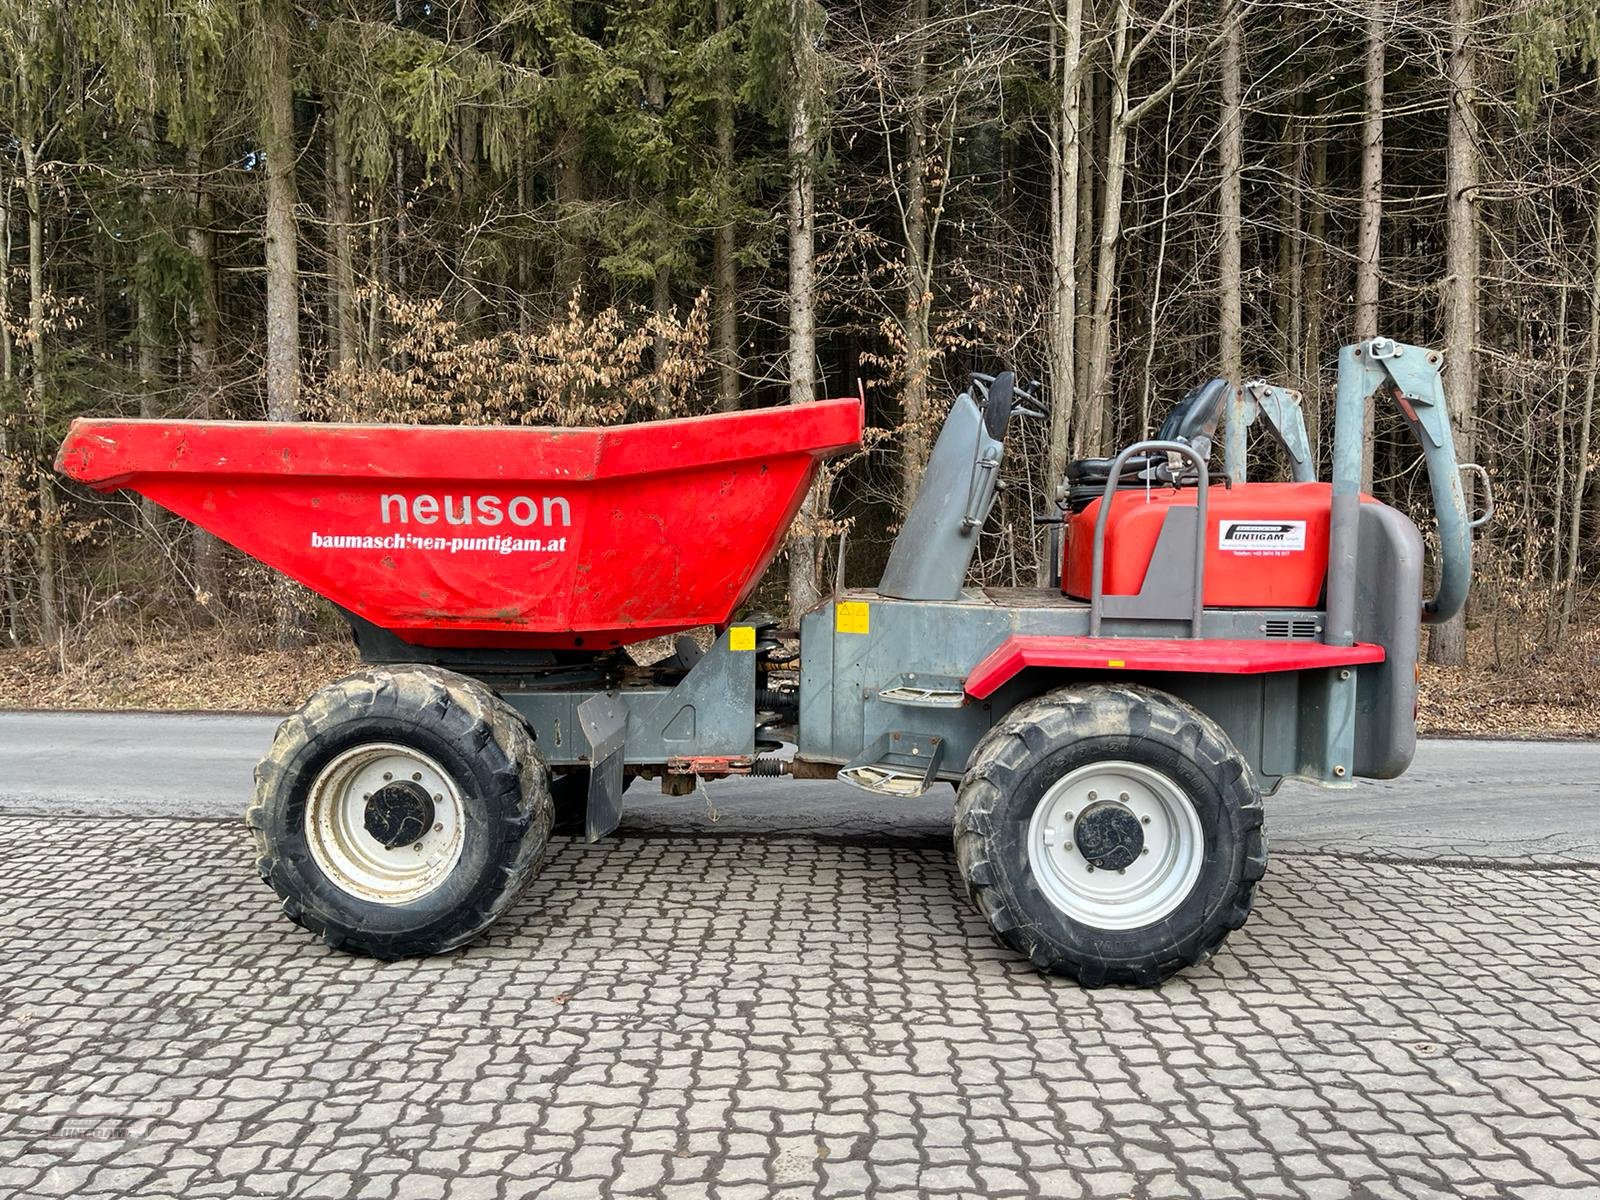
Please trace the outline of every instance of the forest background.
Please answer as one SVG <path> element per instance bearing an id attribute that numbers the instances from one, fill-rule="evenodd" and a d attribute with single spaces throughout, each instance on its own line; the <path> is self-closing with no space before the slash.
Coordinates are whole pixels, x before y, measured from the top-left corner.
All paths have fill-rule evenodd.
<path id="1" fill-rule="evenodd" d="M 832 588 L 837 539 L 848 531 L 847 583 L 872 582 L 948 405 L 972 371 L 1011 368 L 1041 382 L 1050 419 L 1023 427 L 974 573 L 986 583 L 1033 583 L 1046 567 L 1047 511 L 1066 462 L 1147 435 L 1179 396 L 1205 378 L 1268 379 L 1302 391 L 1321 463 L 1327 460 L 1337 348 L 1375 333 L 1441 349 L 1461 457 L 1488 468 L 1499 508 L 1478 542 L 1478 588 L 1466 619 L 1432 632 L 1425 721 L 1433 728 L 1600 732 L 1600 441 L 1600 7 L 1591 0 L 1221 0 L 620 0 L 339 0 L 313 5 L 280 0 L 0 0 L 0 705 L 275 705 L 350 662 L 334 617 L 312 598 L 154 506 L 67 486 L 50 468 L 66 423 L 79 414 L 428 422 L 603 423 L 865 394 L 872 428 L 866 451 L 825 475 L 759 598 L 793 612 Z M 1427 522 L 1427 486 L 1410 436 L 1387 414 L 1368 435 L 1372 490 Z M 1256 474 L 1283 470 L 1260 444 Z"/>

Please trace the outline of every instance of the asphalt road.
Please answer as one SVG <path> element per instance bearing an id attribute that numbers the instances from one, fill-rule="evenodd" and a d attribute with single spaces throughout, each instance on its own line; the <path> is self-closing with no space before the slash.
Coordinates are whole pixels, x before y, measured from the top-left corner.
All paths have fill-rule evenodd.
<path id="1" fill-rule="evenodd" d="M 1397 782 L 1362 781 L 1353 790 L 1336 792 L 1289 784 L 1268 803 L 1268 827 L 1273 849 L 1387 855 L 1600 862 L 1600 743 L 1578 743 L 1439 740 L 1424 742 L 1411 771 Z M 271 740 L 278 718 L 234 715 L 0 712 L 0 815 L 151 816 L 237 820 L 250 793 L 252 768 Z M 715 782 L 693 797 L 663 798 L 649 783 L 637 783 L 627 794 L 623 835 L 693 832 L 716 836 L 803 836 L 827 840 L 941 843 L 948 840 L 952 791 L 941 786 L 919 801 L 885 801 L 836 782 L 760 781 Z"/>

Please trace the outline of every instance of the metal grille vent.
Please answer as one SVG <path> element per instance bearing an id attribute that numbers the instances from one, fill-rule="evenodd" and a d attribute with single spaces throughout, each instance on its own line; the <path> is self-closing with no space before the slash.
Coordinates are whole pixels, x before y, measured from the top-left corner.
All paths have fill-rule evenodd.
<path id="1" fill-rule="evenodd" d="M 1307 618 L 1280 618 L 1267 621 L 1260 629 L 1267 638 L 1295 639 L 1314 639 L 1320 635 L 1321 627 L 1315 619 Z"/>

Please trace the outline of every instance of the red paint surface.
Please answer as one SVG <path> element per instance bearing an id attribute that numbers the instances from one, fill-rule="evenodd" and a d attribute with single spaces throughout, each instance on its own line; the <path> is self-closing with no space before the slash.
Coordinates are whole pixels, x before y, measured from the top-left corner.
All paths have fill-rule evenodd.
<path id="1" fill-rule="evenodd" d="M 1326 575 L 1332 486 L 1325 483 L 1248 483 L 1227 488 L 1214 484 L 1208 492 L 1204 602 L 1209 607 L 1251 607 L 1318 608 Z M 1179 490 L 1163 487 L 1146 492 L 1141 488 L 1123 488 L 1114 494 L 1105 537 L 1104 594 L 1133 595 L 1140 593 L 1165 515 L 1171 508 L 1193 506 L 1196 494 L 1194 488 Z M 1102 501 L 1095 501 L 1065 524 L 1062 585 L 1064 593 L 1087 600 L 1091 596 L 1094 528 Z M 1238 521 L 1305 522 L 1304 548 L 1268 554 L 1221 549 L 1218 539 L 1225 524 Z"/>
<path id="2" fill-rule="evenodd" d="M 76 420 L 57 457 L 58 470 L 99 490 L 132 488 L 354 612 L 415 644 L 441 646 L 608 647 L 730 618 L 777 551 L 822 459 L 860 443 L 863 406 L 853 399 L 605 428 L 359 426 L 305 423 Z M 497 537 L 524 542 L 507 553 L 474 540 Z M 330 538 L 372 538 L 372 545 L 316 544 Z"/>
<path id="3" fill-rule="evenodd" d="M 1104 672 L 1151 671 L 1194 673 L 1253 674 L 1344 666 L 1384 661 L 1384 648 L 1370 643 L 1338 648 L 1317 642 L 1227 639 L 1158 639 L 1020 635 L 1009 637 L 972 669 L 966 681 L 966 692 L 977 699 L 985 699 L 1023 670 L 1030 667 L 1096 670 Z"/>

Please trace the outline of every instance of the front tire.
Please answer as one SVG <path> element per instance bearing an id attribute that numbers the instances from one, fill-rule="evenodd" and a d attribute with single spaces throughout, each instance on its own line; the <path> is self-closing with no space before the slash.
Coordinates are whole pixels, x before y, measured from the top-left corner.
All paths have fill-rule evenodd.
<path id="1" fill-rule="evenodd" d="M 256 839 L 258 871 L 282 898 L 283 913 L 336 948 L 385 960 L 441 953 L 474 939 L 513 904 L 531 881 L 548 841 L 554 814 L 546 769 L 521 718 L 489 689 L 466 677 L 430 666 L 369 669 L 325 687 L 281 725 L 271 750 L 256 770 L 257 794 L 245 817 Z"/>
<path id="2" fill-rule="evenodd" d="M 958 864 L 973 899 L 1001 941 L 1025 954 L 1040 971 L 1071 976 L 1087 986 L 1122 983 L 1148 986 L 1209 957 L 1248 917 L 1266 862 L 1261 800 L 1248 765 L 1217 724 L 1191 706 L 1154 689 L 1131 685 L 1076 685 L 1031 700 L 1009 713 L 975 748 L 957 798 L 954 829 Z"/>

